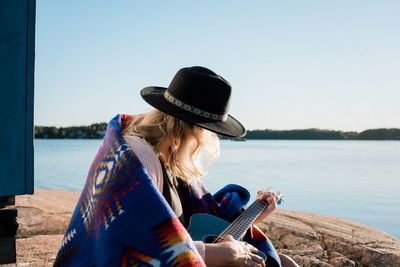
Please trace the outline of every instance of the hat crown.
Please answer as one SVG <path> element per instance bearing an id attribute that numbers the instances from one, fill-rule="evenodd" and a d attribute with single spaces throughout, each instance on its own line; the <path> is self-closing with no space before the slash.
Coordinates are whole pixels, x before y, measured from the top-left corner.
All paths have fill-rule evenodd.
<path id="1" fill-rule="evenodd" d="M 246 131 L 243 125 L 232 116 L 228 114 L 231 96 L 231 85 L 223 78 L 212 71 L 206 68 L 198 66 L 181 68 L 175 75 L 168 87 L 150 86 L 143 88 L 140 93 L 145 101 L 154 107 L 167 114 L 196 125 L 216 133 L 232 137 L 240 137 L 245 135 Z"/>
<path id="2" fill-rule="evenodd" d="M 181 102 L 192 107 L 215 114 L 222 115 L 228 115 L 231 96 L 231 85 L 223 78 L 207 68 L 197 66 L 180 69 L 175 75 L 166 91 L 167 94 L 171 95 L 176 99 Z"/>

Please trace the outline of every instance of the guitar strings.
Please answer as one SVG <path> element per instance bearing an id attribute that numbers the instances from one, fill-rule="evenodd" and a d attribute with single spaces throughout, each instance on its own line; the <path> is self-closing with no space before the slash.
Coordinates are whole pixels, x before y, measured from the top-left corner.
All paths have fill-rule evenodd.
<path id="1" fill-rule="evenodd" d="M 216 240 L 217 242 L 221 241 L 223 237 L 229 234 L 233 236 L 236 239 L 240 239 L 241 237 L 250 226 L 255 219 L 261 212 L 263 210 L 255 209 L 253 208 L 257 206 L 252 206 L 247 210 L 249 211 L 246 215 L 253 218 L 241 217 L 233 222 L 227 229 L 220 234 Z"/>
<path id="2" fill-rule="evenodd" d="M 268 203 L 262 200 L 256 200 L 249 208 L 240 215 L 223 231 L 214 239 L 212 243 L 217 243 L 221 242 L 226 235 L 231 234 L 236 240 L 240 239 L 255 220 L 262 212 L 268 205 Z M 249 217 L 242 217 L 247 215 Z"/>

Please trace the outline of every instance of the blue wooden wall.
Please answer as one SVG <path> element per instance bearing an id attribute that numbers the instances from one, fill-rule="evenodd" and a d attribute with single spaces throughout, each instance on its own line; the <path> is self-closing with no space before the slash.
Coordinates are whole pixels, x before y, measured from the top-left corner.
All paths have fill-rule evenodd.
<path id="1" fill-rule="evenodd" d="M 27 194 L 33 194 L 33 140 L 34 136 L 33 115 L 34 79 L 35 23 L 35 16 L 36 0 L 0 0 L 0 128 L 0 196 Z"/>

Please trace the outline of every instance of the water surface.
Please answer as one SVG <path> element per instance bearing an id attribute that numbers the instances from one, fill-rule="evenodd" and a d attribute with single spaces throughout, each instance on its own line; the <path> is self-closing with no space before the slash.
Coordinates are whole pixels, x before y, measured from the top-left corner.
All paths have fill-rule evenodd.
<path id="1" fill-rule="evenodd" d="M 237 183 L 249 189 L 253 197 L 259 189 L 271 186 L 275 190 L 284 192 L 286 201 L 280 208 L 311 212 L 342 217 L 367 224 L 400 238 L 400 141 L 327 141 L 267 140 L 250 140 L 240 142 L 221 140 L 221 157 L 211 165 L 208 173 L 204 178 L 204 182 L 209 191 L 214 192 L 227 183 Z M 81 190 L 91 163 L 102 140 L 35 140 L 35 187 L 40 188 L 59 188 Z"/>

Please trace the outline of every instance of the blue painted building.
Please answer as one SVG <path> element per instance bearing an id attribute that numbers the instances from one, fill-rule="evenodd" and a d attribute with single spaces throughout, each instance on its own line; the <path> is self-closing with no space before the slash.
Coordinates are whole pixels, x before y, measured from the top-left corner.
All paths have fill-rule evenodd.
<path id="1" fill-rule="evenodd" d="M 33 152 L 34 127 L 33 123 L 34 81 L 35 39 L 35 0 L 0 0 L 0 128 L 0 196 L 9 196 L 33 193 Z"/>

